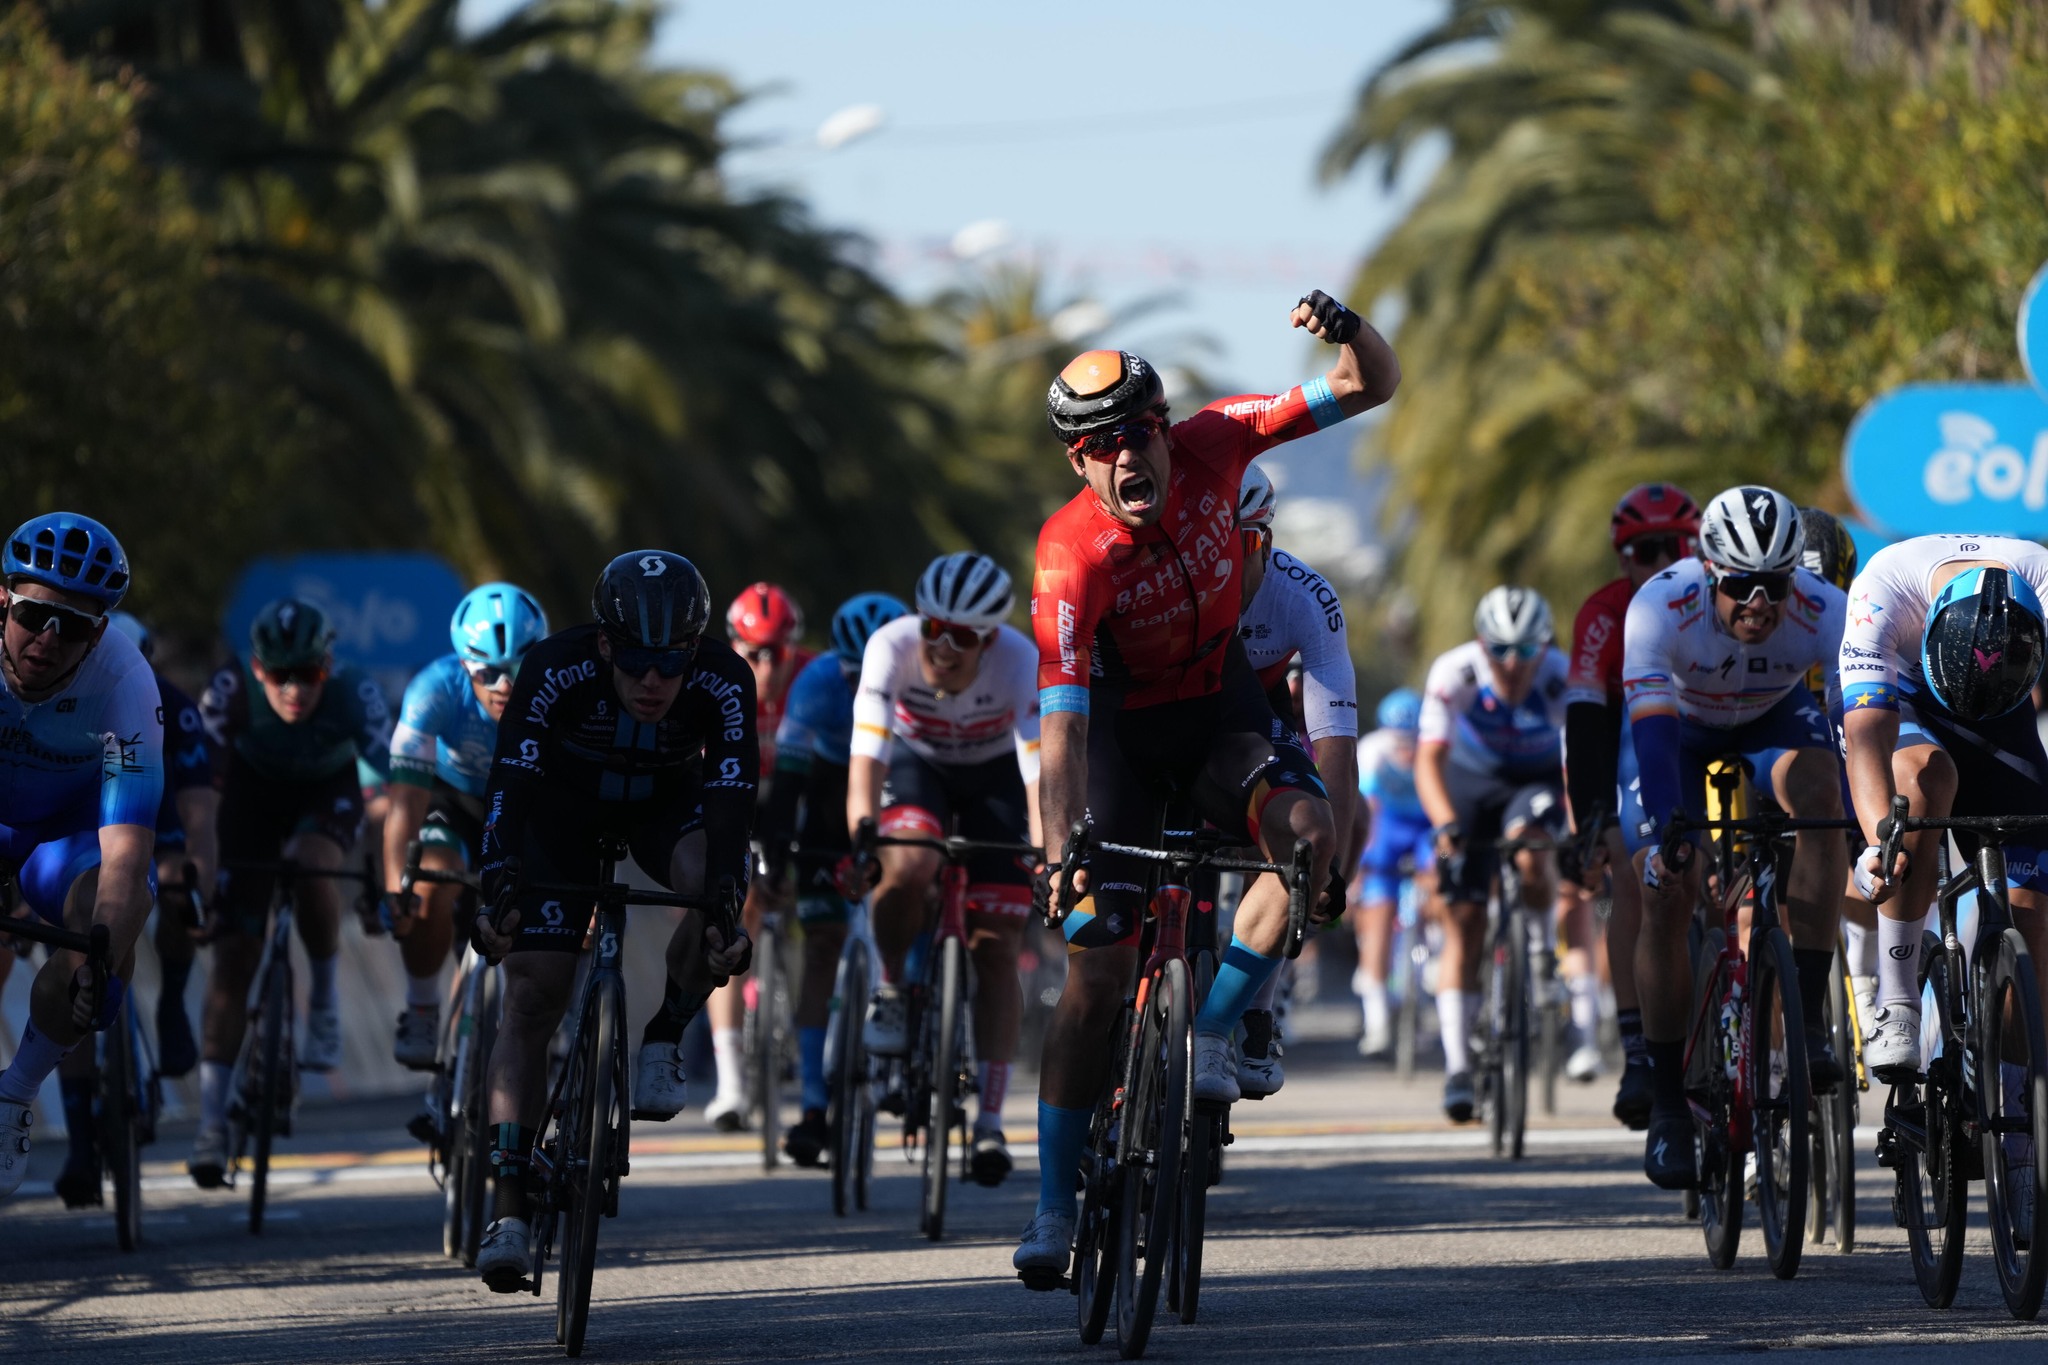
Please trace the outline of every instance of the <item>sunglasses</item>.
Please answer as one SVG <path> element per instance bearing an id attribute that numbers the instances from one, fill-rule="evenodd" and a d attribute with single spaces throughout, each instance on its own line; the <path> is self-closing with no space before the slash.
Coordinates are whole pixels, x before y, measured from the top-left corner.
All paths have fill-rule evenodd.
<path id="1" fill-rule="evenodd" d="M 1271 529 L 1263 526 L 1240 527 L 1241 546 L 1244 557 L 1248 560 L 1254 557 L 1263 556 L 1271 541 Z"/>
<path id="2" fill-rule="evenodd" d="M 782 647 L 771 645 L 760 646 L 740 646 L 737 651 L 748 663 L 756 665 L 779 660 L 782 656 Z"/>
<path id="3" fill-rule="evenodd" d="M 4 608 L 6 617 L 31 636 L 40 636 L 54 626 L 59 641 L 73 643 L 89 640 L 107 618 L 103 615 L 93 615 L 55 603 L 20 597 L 12 597 Z"/>
<path id="4" fill-rule="evenodd" d="M 478 684 L 489 690 L 510 686 L 520 670 L 517 662 L 507 666 L 503 666 L 465 661 L 463 665 L 469 677 Z"/>
<path id="5" fill-rule="evenodd" d="M 280 668 L 265 666 L 258 661 L 256 671 L 263 680 L 280 687 L 296 685 L 307 687 L 317 686 L 325 681 L 330 673 L 326 664 L 304 665 Z"/>
<path id="6" fill-rule="evenodd" d="M 698 642 L 694 640 L 684 647 L 661 649 L 625 645 L 613 640 L 612 661 L 615 668 L 633 678 L 643 678 L 651 669 L 665 679 L 673 679 L 683 674 L 690 666 L 697 651 Z"/>
<path id="7" fill-rule="evenodd" d="M 1620 552 L 1624 558 L 1631 559 L 1639 565 L 1647 566 L 1683 558 L 1686 552 L 1685 538 L 1677 535 L 1642 536 L 1624 545 Z"/>
<path id="8" fill-rule="evenodd" d="M 1128 449 L 1135 453 L 1146 450 L 1154 435 L 1164 431 L 1166 426 L 1164 418 L 1148 415 L 1084 437 L 1072 444 L 1069 450 L 1087 459 L 1100 462 L 1114 461 L 1119 449 Z"/>
<path id="9" fill-rule="evenodd" d="M 985 633 L 972 627 L 944 622 L 928 617 L 920 617 L 920 634 L 926 642 L 935 644 L 943 640 L 949 643 L 955 650 L 964 651 L 982 646 L 992 637 L 993 631 Z"/>
<path id="10" fill-rule="evenodd" d="M 1775 604 L 1783 601 L 1790 592 L 1791 578 L 1790 573 L 1767 573 L 1763 574 L 1715 574 L 1715 589 L 1722 595 L 1739 604 L 1747 604 L 1760 591 L 1768 602 Z"/>
<path id="11" fill-rule="evenodd" d="M 1494 643 L 1489 642 L 1486 647 L 1490 655 L 1497 661 L 1506 662 L 1513 659 L 1526 661 L 1535 658 L 1543 648 L 1541 644 L 1530 642 L 1518 644 Z"/>

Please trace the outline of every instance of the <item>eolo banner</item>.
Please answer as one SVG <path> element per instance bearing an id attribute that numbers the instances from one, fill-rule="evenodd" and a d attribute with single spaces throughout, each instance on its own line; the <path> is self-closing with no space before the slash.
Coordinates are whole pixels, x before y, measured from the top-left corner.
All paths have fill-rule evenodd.
<path id="1" fill-rule="evenodd" d="M 1844 451 L 1844 477 L 1850 493 L 1870 523 L 1895 536 L 1964 531 L 1999 532 L 2034 538 L 2048 537 L 2048 399 L 2036 385 L 2048 377 L 2048 300 L 2042 297 L 2047 266 L 2027 288 L 2019 315 L 2018 346 L 2031 384 L 1971 383 L 1909 385 L 1885 394 L 1869 404 L 1851 425 Z"/>

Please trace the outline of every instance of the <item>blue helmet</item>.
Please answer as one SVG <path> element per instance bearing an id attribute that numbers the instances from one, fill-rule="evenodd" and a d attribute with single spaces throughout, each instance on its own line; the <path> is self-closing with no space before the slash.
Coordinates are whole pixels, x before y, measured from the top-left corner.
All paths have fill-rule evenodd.
<path id="1" fill-rule="evenodd" d="M 546 615 L 530 593 L 507 582 L 490 582 L 473 589 L 460 601 L 450 621 L 450 637 L 456 654 L 463 662 L 501 667 L 515 666 L 530 648 L 549 633 Z"/>
<path id="2" fill-rule="evenodd" d="M 109 620 L 112 626 L 133 641 L 144 658 L 152 658 L 154 642 L 152 634 L 144 623 L 131 613 L 116 610 L 109 613 Z"/>
<path id="3" fill-rule="evenodd" d="M 1922 673 L 1938 701 L 1957 718 L 1974 722 L 2004 715 L 2024 702 L 2041 674 L 2048 638 L 2042 604 L 2031 584 L 2006 566 L 1970 568 L 1947 583 L 1928 611 L 1921 649 Z"/>
<path id="4" fill-rule="evenodd" d="M 1413 732 L 1419 728 L 1422 697 L 1414 689 L 1403 687 L 1394 690 L 1382 698 L 1377 707 L 1377 724 L 1384 729 Z"/>
<path id="5" fill-rule="evenodd" d="M 10 584 L 20 580 L 34 582 L 53 589 L 80 594 L 96 601 L 104 611 L 119 604 L 130 584 L 129 564 L 119 543 L 101 523 L 77 513 L 56 512 L 29 519 L 10 535 L 0 556 L 0 574 Z"/>
<path id="6" fill-rule="evenodd" d="M 855 669 L 859 668 L 868 640 L 876 630 L 889 622 L 909 614 L 909 608 L 900 600 L 884 593 L 865 593 L 850 599 L 838 608 L 831 623 L 831 635 L 833 650 L 843 665 Z"/>

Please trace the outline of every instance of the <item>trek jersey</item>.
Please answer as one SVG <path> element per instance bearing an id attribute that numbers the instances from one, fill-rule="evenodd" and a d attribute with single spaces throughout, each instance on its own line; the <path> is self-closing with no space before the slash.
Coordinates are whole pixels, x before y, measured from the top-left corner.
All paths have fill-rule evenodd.
<path id="1" fill-rule="evenodd" d="M 1385 729 L 1376 729 L 1360 741 L 1358 757 L 1361 794 L 1376 800 L 1385 818 L 1420 820 L 1427 824 L 1427 817 L 1416 791 L 1414 767 L 1396 762 L 1394 756 L 1395 732 Z"/>
<path id="2" fill-rule="evenodd" d="M 1643 760 L 1641 727 L 1646 718 L 1669 717 L 1719 729 L 1733 729 L 1761 716 L 1799 685 L 1815 663 L 1832 663 L 1842 643 L 1846 599 L 1843 592 L 1802 568 L 1795 570 L 1777 629 L 1763 643 L 1739 644 L 1721 624 L 1703 562 L 1693 558 L 1657 574 L 1638 592 L 1627 611 L 1623 681 L 1629 723 L 1637 732 L 1639 760 Z M 1838 689 L 1830 687 L 1832 705 Z"/>
<path id="3" fill-rule="evenodd" d="M 237 659 L 217 671 L 202 695 L 200 708 L 213 742 L 243 759 L 264 778 L 289 783 L 313 783 L 353 766 L 359 757 L 381 776 L 388 776 L 391 724 L 387 702 L 376 683 L 354 666 L 339 666 L 325 681 L 318 705 L 306 720 L 290 725 L 279 717 L 246 664 Z"/>
<path id="4" fill-rule="evenodd" d="M 56 694 L 33 703 L 20 700 L 0 669 L 0 825 L 45 840 L 119 824 L 155 828 L 165 784 L 161 701 L 153 673 L 131 639 L 111 628 L 85 657 L 69 682 Z"/>
<path id="5" fill-rule="evenodd" d="M 1238 631 L 1249 660 L 1263 687 L 1269 690 L 1285 681 L 1290 661 L 1298 654 L 1303 668 L 1302 711 L 1309 743 L 1331 737 L 1356 737 L 1358 714 L 1355 680 L 1341 601 L 1325 579 L 1297 558 L 1277 549 L 1271 550 L 1264 579 L 1242 617 Z"/>
<path id="6" fill-rule="evenodd" d="M 886 762 L 893 744 L 899 741 L 929 763 L 949 767 L 974 765 L 990 761 L 1014 749 L 1024 782 L 1038 779 L 1040 730 L 1039 697 L 1035 682 L 1037 653 L 1030 640 L 1008 625 L 998 626 L 994 640 L 984 649 L 975 678 L 963 693 L 947 694 L 926 682 L 919 661 L 921 618 L 911 615 L 890 622 L 873 632 L 865 649 L 856 697 L 851 753 Z"/>
<path id="7" fill-rule="evenodd" d="M 1625 575 L 1604 585 L 1588 598 L 1575 617 L 1565 700 L 1567 706 L 1581 701 L 1616 708 L 1623 704 L 1622 674 L 1625 619 L 1635 590 Z"/>
<path id="8" fill-rule="evenodd" d="M 726 643 L 706 636 L 700 644 L 689 676 L 667 714 L 651 724 L 632 719 L 618 698 L 611 666 L 599 653 L 600 626 L 593 622 L 562 631 L 536 644 L 525 658 L 501 723 L 487 791 L 482 871 L 493 874 L 519 849 L 530 811 L 543 792 L 571 803 L 621 806 L 701 792 L 710 881 L 729 875 L 745 886 L 760 760 L 753 671 Z"/>
<path id="9" fill-rule="evenodd" d="M 1927 612 L 1937 594 L 1930 586 L 1935 572 L 1943 565 L 1962 560 L 1986 560 L 2004 564 L 2048 599 L 2048 551 L 2035 542 L 2009 537 L 1945 534 L 1911 538 L 1878 551 L 1856 577 L 1848 592 L 1847 619 L 1838 654 L 1841 700 L 1845 710 L 1868 709 L 1900 710 L 1900 682 L 1919 692 L 1927 691 L 1919 657 Z"/>
<path id="10" fill-rule="evenodd" d="M 1444 653 L 1432 664 L 1426 680 L 1417 742 L 1447 744 L 1449 762 L 1473 772 L 1523 780 L 1554 780 L 1561 772 L 1561 727 L 1564 721 L 1567 662 L 1562 652 L 1547 646 L 1529 691 L 1520 703 L 1511 706 L 1495 690 L 1487 649 L 1473 639 Z"/>
<path id="11" fill-rule="evenodd" d="M 811 651 L 792 646 L 792 663 L 785 676 L 786 680 L 780 693 L 757 694 L 756 713 L 756 728 L 761 748 L 760 764 L 763 772 L 772 772 L 775 766 L 781 720 L 785 712 L 796 681 L 816 657 Z"/>
<path id="12" fill-rule="evenodd" d="M 407 686 L 390 746 L 390 767 L 392 780 L 431 789 L 437 779 L 470 796 L 483 796 L 495 748 L 497 724 L 484 708 L 459 657 L 451 652 L 423 668 Z"/>
<path id="13" fill-rule="evenodd" d="M 176 796 L 186 790 L 217 785 L 217 749 L 208 732 L 198 703 L 159 672 L 153 675 L 161 698 L 164 733 L 164 792 L 155 827 L 161 836 L 182 833 L 182 823 L 177 810 Z"/>
<path id="14" fill-rule="evenodd" d="M 1124 710 L 1214 694 L 1221 685 L 1225 649 L 1241 615 L 1242 551 L 1234 516 L 1243 473 L 1253 458 L 1271 447 L 1342 421 L 1343 411 L 1320 377 L 1279 396 L 1241 396 L 1220 400 L 1171 427 L 1171 472 L 1159 521 L 1135 530 L 1116 521 L 1086 487 L 1047 521 L 1038 540 L 1031 611 L 1038 652 L 1042 712 L 1087 712 L 1091 690 L 1100 687 Z"/>

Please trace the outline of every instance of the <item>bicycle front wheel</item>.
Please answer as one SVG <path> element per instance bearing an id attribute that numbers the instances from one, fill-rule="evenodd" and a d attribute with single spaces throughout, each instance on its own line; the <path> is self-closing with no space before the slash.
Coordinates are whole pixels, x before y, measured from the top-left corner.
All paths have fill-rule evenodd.
<path id="1" fill-rule="evenodd" d="M 1919 979 L 1923 991 L 1932 986 L 1943 1050 L 1929 1062 L 1925 1084 L 1896 1087 L 1886 1110 L 1886 1125 L 1897 1137 L 1903 1127 L 1912 1129 L 1895 1155 L 1895 1216 L 1906 1231 L 1909 1255 L 1918 1288 L 1928 1306 L 1943 1310 L 1951 1305 L 1958 1288 L 1967 1221 L 1969 1177 L 1965 1168 L 1960 1115 L 1966 1106 L 1961 1090 L 1960 1051 L 1949 1010 L 1951 973 L 1956 966 L 1932 932 L 1923 935 Z"/>
<path id="2" fill-rule="evenodd" d="M 1977 1069 L 1983 1127 L 1983 1157 L 1987 1211 L 1998 1278 L 2008 1308 L 2017 1319 L 2032 1320 L 2039 1311 L 2048 1270 L 2048 1188 L 2040 1162 L 2048 1147 L 2048 1047 L 2045 1043 L 2039 989 L 2030 954 L 2018 930 L 2008 928 L 1975 966 L 1983 983 L 1980 1035 L 1984 1045 Z"/>
<path id="3" fill-rule="evenodd" d="M 249 1229 L 252 1234 L 261 1234 L 267 1205 L 267 1178 L 273 1139 L 289 1100 L 292 1078 L 285 1074 L 290 1058 L 288 1042 L 291 1025 L 291 979 L 288 952 L 281 950 L 273 953 L 265 982 L 255 1047 L 256 1085 L 249 1107 L 249 1130 L 253 1143 Z"/>
<path id="4" fill-rule="evenodd" d="M 849 936 L 839 958 L 830 1008 L 827 1051 L 828 1123 L 831 1145 L 828 1161 L 834 1215 L 845 1216 L 851 1201 L 864 1208 L 863 1129 L 868 1147 L 872 1146 L 873 1113 L 865 1094 L 867 1088 L 860 1011 L 868 997 L 868 958 L 866 944 L 859 936 Z"/>
<path id="5" fill-rule="evenodd" d="M 599 1221 L 607 1207 L 613 1131 L 614 1080 L 620 1066 L 620 1004 L 615 990 L 593 990 L 592 1003 L 579 1031 L 578 1081 L 571 1092 L 578 1103 L 564 1107 L 565 1202 L 563 1213 L 565 1232 L 558 1283 L 558 1334 L 568 1356 L 578 1357 L 583 1349 L 594 1270 Z"/>
<path id="6" fill-rule="evenodd" d="M 753 960 L 755 1007 L 748 1012 L 747 1051 L 752 1108 L 759 1121 L 763 1171 L 775 1171 L 780 1161 L 781 1078 L 783 1065 L 781 999 L 782 985 L 781 940 L 772 922 L 763 921 Z"/>
<path id="7" fill-rule="evenodd" d="M 1809 1134 L 1810 1087 L 1802 1009 L 1791 942 L 1782 929 L 1773 928 L 1761 944 L 1753 943 L 1749 964 L 1750 1045 L 1748 1058 L 1753 1147 L 1757 1166 L 1757 1202 L 1769 1262 L 1776 1277 L 1786 1279 L 1796 1276 L 1803 1251 L 1812 1151 Z"/>
<path id="8" fill-rule="evenodd" d="M 964 940 L 949 936 L 939 945 L 933 989 L 927 1003 L 933 1014 L 926 1034 L 933 1048 L 929 1073 L 929 1106 L 924 1146 L 921 1229 L 932 1242 L 942 1239 L 950 1168 L 951 1143 L 961 1115 L 961 1073 L 964 1057 L 967 975 Z"/>
<path id="9" fill-rule="evenodd" d="M 1731 1139 L 1733 1088 L 1719 1011 L 1727 998 L 1728 984 L 1720 959 L 1725 937 L 1718 927 L 1705 933 L 1695 956 L 1694 1028 L 1689 1038 L 1687 1089 L 1704 1097 L 1707 1118 L 1703 1121 L 1695 1108 L 1696 1165 L 1700 1175 L 1700 1189 L 1687 1192 L 1689 1204 L 1700 1222 L 1711 1264 L 1722 1270 L 1732 1265 L 1738 1249 L 1743 1215 L 1743 1153 Z"/>
<path id="10" fill-rule="evenodd" d="M 125 996 L 119 1015 L 106 1032 L 99 1077 L 99 1134 L 106 1173 L 114 1188 L 116 1241 L 122 1251 L 134 1251 L 140 1242 L 141 1224 L 140 1160 L 142 1108 L 139 1102 L 139 1074 L 134 1035 L 133 992 Z"/>
<path id="11" fill-rule="evenodd" d="M 1127 1093 L 1119 1161 L 1122 1189 L 1119 1201 L 1116 1312 L 1120 1357 L 1127 1359 L 1141 1357 L 1147 1345 L 1164 1270 L 1171 1256 L 1178 1210 L 1179 1181 L 1189 1136 L 1193 1054 L 1191 988 L 1184 959 L 1173 958 L 1152 978 L 1139 1029 L 1134 1091 Z"/>
<path id="12" fill-rule="evenodd" d="M 471 1012 L 463 1021 L 457 1043 L 458 1052 L 455 1131 L 452 1148 L 457 1165 L 450 1166 L 449 1180 L 459 1182 L 456 1254 L 465 1267 L 474 1267 L 486 1218 L 492 1135 L 487 1121 L 489 1061 L 495 1040 L 501 991 L 501 972 L 479 960 L 474 965 L 475 980 L 470 1001 Z"/>
<path id="13" fill-rule="evenodd" d="M 1180 1181 L 1181 1199 L 1169 1293 L 1169 1307 L 1176 1310 L 1183 1325 L 1197 1321 L 1208 1188 L 1221 1182 L 1223 1138 L 1228 1119 L 1228 1106 L 1197 1105 L 1190 1127 L 1190 1142 Z M 1217 961 L 1214 953 L 1204 948 L 1191 956 L 1191 1008 L 1198 1012 L 1213 982 Z"/>
<path id="14" fill-rule="evenodd" d="M 1501 1075 L 1501 1141 L 1497 1150 L 1514 1161 L 1523 1158 L 1529 1093 L 1530 1029 L 1529 915 L 1519 904 L 1510 911 L 1508 942 L 1504 958 L 1506 974 L 1500 999 L 1501 1029 L 1498 1040 Z"/>
<path id="15" fill-rule="evenodd" d="M 1837 1253 L 1846 1254 L 1854 1249 L 1856 1220 L 1856 1153 L 1854 1135 L 1858 1112 L 1857 1051 L 1856 1028 L 1840 949 L 1831 968 L 1827 1004 L 1829 1031 L 1835 1053 L 1843 1065 L 1844 1077 L 1831 1095 L 1820 1098 L 1816 1106 L 1820 1121 L 1815 1141 L 1813 1240 L 1820 1242 L 1831 1228 Z"/>

